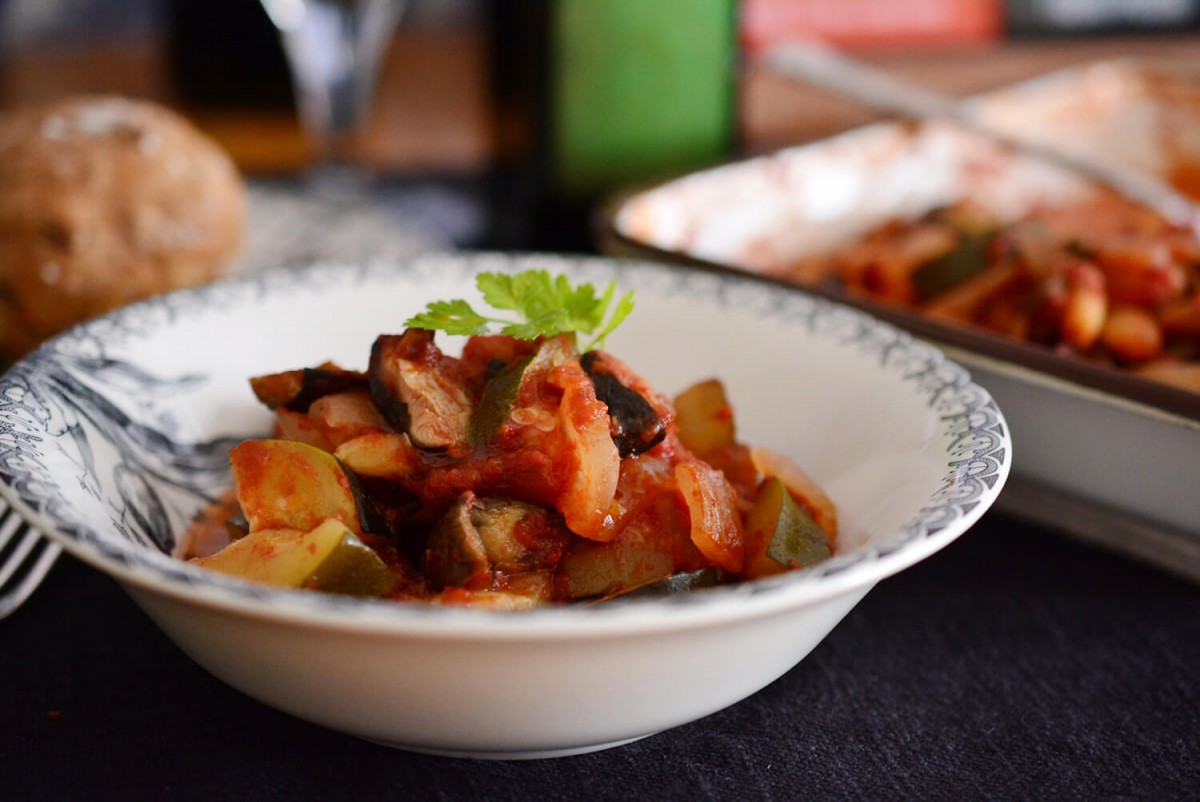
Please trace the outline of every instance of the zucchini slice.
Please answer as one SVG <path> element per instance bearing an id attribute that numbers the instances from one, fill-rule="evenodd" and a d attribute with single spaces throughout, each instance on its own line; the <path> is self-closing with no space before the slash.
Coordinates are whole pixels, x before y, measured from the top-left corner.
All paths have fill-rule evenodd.
<path id="1" fill-rule="evenodd" d="M 289 529 L 265 529 L 254 532 L 234 542 L 212 556 L 195 558 L 191 562 L 205 568 L 275 586 L 358 596 L 375 597 L 386 595 L 395 587 L 396 578 L 380 557 L 339 520 L 327 519 L 309 531 Z"/>

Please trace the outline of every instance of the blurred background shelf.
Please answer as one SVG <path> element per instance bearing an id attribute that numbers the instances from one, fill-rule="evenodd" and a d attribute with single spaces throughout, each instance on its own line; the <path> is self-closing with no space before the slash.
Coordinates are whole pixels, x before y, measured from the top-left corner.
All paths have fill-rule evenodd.
<path id="1" fill-rule="evenodd" d="M 258 13 L 257 3 L 129 0 L 113 20 L 113 0 L 67 4 L 42 0 L 9 0 L 0 10 L 0 108 L 80 92 L 112 92 L 163 101 L 181 109 L 228 148 L 240 166 L 250 174 L 278 174 L 302 168 L 309 152 L 291 107 L 286 72 L 271 29 L 219 27 L 219 16 L 192 33 L 212 37 L 212 42 L 191 41 L 190 78 L 180 64 L 180 33 L 172 28 L 193 5 L 210 17 L 225 8 Z M 368 160 L 386 172 L 478 173 L 495 165 L 495 112 L 490 83 L 491 51 L 483 0 L 419 0 L 402 23 L 384 67 L 374 117 L 363 148 Z M 877 42 L 859 46 L 855 54 L 904 78 L 950 94 L 969 95 L 1064 67 L 1104 59 L 1130 57 L 1191 64 L 1200 52 L 1200 33 L 1190 26 L 1195 14 L 1192 3 L 1181 3 L 1170 29 L 1150 32 L 1135 24 L 1120 32 L 1104 25 L 1097 31 L 1006 34 L 937 43 Z M 814 139 L 877 119 L 877 113 L 814 89 L 796 85 L 759 67 L 748 45 L 737 73 L 739 153 L 756 153 Z M 194 79 L 207 66 L 241 79 L 225 82 L 229 95 L 220 98 L 212 87 L 224 78 L 212 74 L 203 86 Z M 781 0 L 742 0 L 743 16 L 756 4 L 768 6 Z M 54 10 L 61 5 L 69 18 L 55 19 Z M 91 6 L 94 17 L 80 16 Z M 79 32 L 91 23 L 90 36 Z M 145 6 L 140 16 L 130 9 Z"/>

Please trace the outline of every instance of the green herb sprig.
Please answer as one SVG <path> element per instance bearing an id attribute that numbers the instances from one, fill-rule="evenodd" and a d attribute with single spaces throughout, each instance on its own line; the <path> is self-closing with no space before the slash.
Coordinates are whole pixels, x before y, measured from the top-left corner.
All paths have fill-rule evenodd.
<path id="1" fill-rule="evenodd" d="M 577 332 L 593 336 L 584 350 L 599 348 L 607 337 L 627 318 L 634 308 L 634 292 L 629 291 L 616 300 L 616 282 L 610 282 L 602 295 L 597 296 L 595 288 L 588 282 L 573 286 L 567 276 L 552 277 L 546 270 L 529 270 L 515 274 L 484 272 L 476 276 L 476 285 L 486 302 L 497 310 L 515 312 L 522 319 L 516 320 L 489 316 L 477 312 L 467 301 L 460 299 L 430 302 L 424 311 L 406 321 L 406 326 L 465 336 L 489 333 L 492 325 L 500 325 L 499 333 L 526 340 Z"/>

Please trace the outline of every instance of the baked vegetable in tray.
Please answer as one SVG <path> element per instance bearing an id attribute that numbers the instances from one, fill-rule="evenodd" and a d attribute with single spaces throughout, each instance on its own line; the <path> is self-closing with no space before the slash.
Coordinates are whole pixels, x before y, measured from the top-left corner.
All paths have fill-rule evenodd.
<path id="1" fill-rule="evenodd" d="M 1099 194 L 1085 202 L 1044 205 L 1015 220 L 1003 220 L 967 200 L 938 208 L 917 219 L 891 221 L 873 230 L 856 243 L 825 256 L 805 261 L 804 272 L 811 275 L 816 260 L 850 293 L 911 308 L 946 322 L 971 325 L 1200 392 L 1200 245 L 1190 231 L 1170 224 L 1153 212 L 1113 194 Z"/>

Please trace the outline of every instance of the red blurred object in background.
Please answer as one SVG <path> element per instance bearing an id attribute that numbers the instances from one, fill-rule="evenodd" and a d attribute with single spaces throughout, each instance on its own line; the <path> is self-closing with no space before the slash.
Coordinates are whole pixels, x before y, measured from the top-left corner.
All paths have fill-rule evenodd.
<path id="1" fill-rule="evenodd" d="M 1005 13 L 1003 0 L 742 0 L 742 44 L 750 54 L 782 41 L 802 39 L 816 39 L 838 46 L 860 49 L 875 47 L 917 47 L 968 44 L 996 41 L 1003 36 Z"/>

